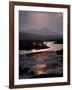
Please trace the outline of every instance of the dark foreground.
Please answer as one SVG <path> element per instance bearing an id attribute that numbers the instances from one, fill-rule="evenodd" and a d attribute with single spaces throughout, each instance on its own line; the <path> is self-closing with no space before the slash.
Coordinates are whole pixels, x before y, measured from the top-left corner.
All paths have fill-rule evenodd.
<path id="1" fill-rule="evenodd" d="M 26 79 L 29 78 L 27 79 L 32 78 L 48 78 L 52 77 L 50 78 L 55 77 L 63 77 L 63 50 L 62 50 L 55 52 L 56 51 L 51 51 L 36 53 L 31 54 L 21 55 L 19 57 L 19 79 Z"/>

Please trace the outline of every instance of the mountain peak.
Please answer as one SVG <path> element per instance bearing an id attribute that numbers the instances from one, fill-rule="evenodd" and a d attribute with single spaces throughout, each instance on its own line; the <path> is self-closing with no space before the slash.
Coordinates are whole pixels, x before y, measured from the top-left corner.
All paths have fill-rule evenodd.
<path id="1" fill-rule="evenodd" d="M 44 35 L 45 37 L 45 35 L 50 36 L 61 36 L 59 33 L 55 32 L 54 31 L 49 29 L 50 28 L 44 27 L 43 27 L 39 29 L 36 29 L 24 30 L 27 34 L 28 33 L 40 35 Z"/>
<path id="2" fill-rule="evenodd" d="M 48 28 L 44 27 L 39 30 L 48 30 Z"/>

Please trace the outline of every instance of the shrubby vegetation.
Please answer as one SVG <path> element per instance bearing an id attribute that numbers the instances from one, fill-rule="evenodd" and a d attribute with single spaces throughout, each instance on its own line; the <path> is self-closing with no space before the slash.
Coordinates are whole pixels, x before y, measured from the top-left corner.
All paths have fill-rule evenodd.
<path id="1" fill-rule="evenodd" d="M 39 49 L 43 49 L 48 48 L 45 44 L 44 45 L 42 40 L 35 40 L 37 41 L 33 40 L 35 41 L 31 40 L 25 40 L 27 41 L 23 40 L 20 40 L 19 43 L 19 50 L 26 50 Z"/>

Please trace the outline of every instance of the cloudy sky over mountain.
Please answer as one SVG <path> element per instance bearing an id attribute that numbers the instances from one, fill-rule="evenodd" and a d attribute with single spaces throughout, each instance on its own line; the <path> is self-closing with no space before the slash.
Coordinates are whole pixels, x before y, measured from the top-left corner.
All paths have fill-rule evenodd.
<path id="1" fill-rule="evenodd" d="M 41 28 L 47 28 L 52 31 L 58 33 L 62 35 L 63 33 L 63 14 L 61 13 L 47 12 L 39 12 L 35 11 L 37 12 L 33 11 L 19 11 L 19 28 L 20 32 L 24 32 L 25 31 L 30 32 L 30 30 L 40 30 L 39 33 L 41 30 Z"/>

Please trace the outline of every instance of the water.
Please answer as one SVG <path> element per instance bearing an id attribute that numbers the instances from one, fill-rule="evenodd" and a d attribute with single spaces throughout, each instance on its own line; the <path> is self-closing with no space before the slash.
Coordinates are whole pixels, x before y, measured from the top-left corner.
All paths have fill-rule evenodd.
<path id="1" fill-rule="evenodd" d="M 24 50 L 20 51 L 19 60 L 19 67 L 20 65 L 19 72 L 19 78 L 22 79 L 29 78 L 33 78 L 40 77 L 38 78 L 43 77 L 51 77 L 49 76 L 53 77 L 55 77 L 53 76 L 58 77 L 63 75 L 63 55 L 59 55 L 55 53 L 57 52 L 55 51 L 60 50 L 64 47 L 63 46 L 62 44 L 54 44 L 54 42 L 43 42 L 51 48 L 44 49 L 38 50 L 33 49 L 35 50 L 26 51 Z"/>
<path id="2" fill-rule="evenodd" d="M 50 51 L 54 51 L 61 50 L 63 48 L 63 44 L 55 44 L 54 41 L 50 41 L 52 42 L 45 42 L 43 43 L 49 47 L 49 48 L 37 50 L 36 49 L 28 50 L 20 50 L 19 53 L 20 55 L 24 54 L 22 55 L 27 54 L 38 52 Z"/>

